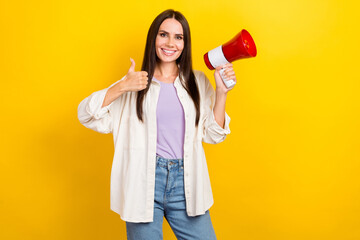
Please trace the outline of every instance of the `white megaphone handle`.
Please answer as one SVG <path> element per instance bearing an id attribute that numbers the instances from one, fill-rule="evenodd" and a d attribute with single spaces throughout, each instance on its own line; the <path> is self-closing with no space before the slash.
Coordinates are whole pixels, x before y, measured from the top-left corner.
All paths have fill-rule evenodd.
<path id="1" fill-rule="evenodd" d="M 235 81 L 231 79 L 229 80 L 228 81 L 224 73 L 225 69 L 226 68 L 222 68 L 219 72 L 222 79 L 227 88 L 232 88 L 236 83 Z"/>

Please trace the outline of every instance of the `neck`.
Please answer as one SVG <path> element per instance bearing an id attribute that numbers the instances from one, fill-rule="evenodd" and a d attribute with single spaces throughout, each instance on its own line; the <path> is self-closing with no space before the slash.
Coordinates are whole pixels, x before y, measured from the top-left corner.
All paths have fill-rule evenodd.
<path id="1" fill-rule="evenodd" d="M 170 63 L 158 63 L 155 68 L 154 74 L 155 76 L 159 76 L 163 78 L 167 78 L 177 76 L 179 72 L 178 66 L 177 66 L 176 62 L 172 62 Z"/>

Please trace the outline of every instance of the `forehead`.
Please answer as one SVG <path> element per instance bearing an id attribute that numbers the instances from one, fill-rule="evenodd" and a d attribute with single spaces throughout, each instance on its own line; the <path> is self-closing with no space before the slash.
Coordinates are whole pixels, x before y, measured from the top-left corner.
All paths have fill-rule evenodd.
<path id="1" fill-rule="evenodd" d="M 180 22 L 173 18 L 168 18 L 163 21 L 159 28 L 159 32 L 161 30 L 163 30 L 170 33 L 177 34 L 183 34 L 183 29 L 181 24 L 180 23 Z"/>

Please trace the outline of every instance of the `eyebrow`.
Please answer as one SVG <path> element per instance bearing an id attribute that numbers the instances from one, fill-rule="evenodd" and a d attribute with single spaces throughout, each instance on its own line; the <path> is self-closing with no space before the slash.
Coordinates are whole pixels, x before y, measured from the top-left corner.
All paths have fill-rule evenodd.
<path id="1" fill-rule="evenodd" d="M 169 34 L 167 31 L 163 30 L 159 30 L 159 32 L 163 32 Z M 178 36 L 183 36 L 183 34 L 174 34 Z"/>

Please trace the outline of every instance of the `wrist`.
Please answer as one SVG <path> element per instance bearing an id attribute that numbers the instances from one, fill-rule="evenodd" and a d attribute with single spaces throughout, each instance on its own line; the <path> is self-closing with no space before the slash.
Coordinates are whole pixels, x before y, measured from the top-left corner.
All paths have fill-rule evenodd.
<path id="1" fill-rule="evenodd" d="M 223 91 L 216 89 L 216 98 L 226 98 L 227 96 L 227 90 L 226 92 L 224 91 Z"/>
<path id="2" fill-rule="evenodd" d="M 126 92 L 124 84 L 124 81 L 120 81 L 117 85 L 116 91 L 118 95 L 119 94 L 120 95 Z"/>

